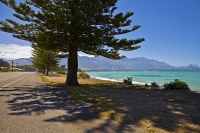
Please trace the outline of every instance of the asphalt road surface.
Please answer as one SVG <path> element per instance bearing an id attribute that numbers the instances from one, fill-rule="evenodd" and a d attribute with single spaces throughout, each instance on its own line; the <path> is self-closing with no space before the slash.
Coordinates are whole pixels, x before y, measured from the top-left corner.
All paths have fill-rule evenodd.
<path id="1" fill-rule="evenodd" d="M 92 112 L 90 109 L 91 104 L 82 103 L 78 103 L 68 102 L 68 95 L 64 92 L 62 87 L 48 86 L 44 83 L 41 80 L 37 73 L 33 72 L 5 72 L 0 74 L 0 133 L 79 133 L 108 132 L 145 132 L 136 127 L 128 125 L 119 125 L 114 123 L 110 120 L 106 118 L 100 118 L 96 112 Z"/>
<path id="2" fill-rule="evenodd" d="M 43 92 L 39 92 L 44 86 L 40 78 L 36 73 L 22 72 L 9 72 L 7 73 L 0 73 L 0 109 L 1 107 L 0 114 L 0 132 L 3 133 L 24 133 L 39 132 L 37 133 L 44 132 L 64 132 L 64 129 L 62 128 L 62 124 L 56 123 L 47 122 L 43 122 L 44 119 L 48 118 L 49 113 L 48 113 L 44 115 L 39 115 L 45 113 L 41 110 L 36 110 L 39 109 L 43 109 L 41 108 L 37 108 L 42 105 L 41 97 Z"/>

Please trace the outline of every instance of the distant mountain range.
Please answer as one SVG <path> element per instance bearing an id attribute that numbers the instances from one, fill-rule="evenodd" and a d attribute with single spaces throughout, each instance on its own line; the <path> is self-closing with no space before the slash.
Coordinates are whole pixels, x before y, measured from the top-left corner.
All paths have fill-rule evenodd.
<path id="1" fill-rule="evenodd" d="M 84 70 L 151 70 L 170 71 L 200 71 L 200 67 L 196 65 L 191 64 L 187 66 L 183 66 L 177 67 L 170 65 L 164 62 L 160 62 L 156 60 L 149 59 L 142 57 L 129 58 L 125 58 L 120 60 L 112 60 L 101 56 L 95 57 L 79 56 L 78 59 L 79 63 L 78 61 L 79 68 L 83 69 Z M 60 64 L 63 65 L 67 65 L 67 59 L 61 59 Z"/>
<path id="2" fill-rule="evenodd" d="M 164 62 L 156 61 L 158 60 L 149 59 L 142 57 L 129 58 L 125 58 L 120 60 L 112 60 L 101 56 L 95 57 L 79 56 L 78 59 L 78 67 L 84 70 L 100 70 L 98 71 L 105 70 L 147 70 L 174 71 L 200 71 L 200 67 L 196 65 L 192 64 L 191 64 L 187 66 L 182 66 L 176 67 L 168 64 Z M 15 67 L 18 63 L 18 65 L 31 65 L 30 59 L 25 58 L 21 58 L 19 59 L 13 60 Z M 65 65 L 67 68 L 67 59 L 65 58 L 66 59 L 61 59 L 59 65 Z M 11 64 L 12 60 L 4 60 Z"/>
<path id="3" fill-rule="evenodd" d="M 7 62 L 11 65 L 13 61 L 13 65 L 16 66 L 27 65 L 31 65 L 32 63 L 30 60 L 30 58 L 21 58 L 13 60 L 10 60 L 2 59 Z"/>
<path id="4" fill-rule="evenodd" d="M 9 63 L 1 59 L 0 60 L 0 67 L 8 67 L 9 65 Z"/>

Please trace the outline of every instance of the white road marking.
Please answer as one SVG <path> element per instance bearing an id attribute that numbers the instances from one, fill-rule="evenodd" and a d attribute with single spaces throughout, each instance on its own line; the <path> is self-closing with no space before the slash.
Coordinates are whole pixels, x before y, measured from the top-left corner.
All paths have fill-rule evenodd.
<path id="1" fill-rule="evenodd" d="M 22 79 L 30 74 L 30 73 L 22 77 L 21 78 L 14 81 L 8 84 L 3 86 L 3 87 L 0 88 L 1 89 L 10 85 Z"/>

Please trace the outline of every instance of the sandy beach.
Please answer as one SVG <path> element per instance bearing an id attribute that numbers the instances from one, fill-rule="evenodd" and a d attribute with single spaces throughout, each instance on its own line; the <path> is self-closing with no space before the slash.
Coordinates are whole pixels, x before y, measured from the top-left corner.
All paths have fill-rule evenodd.
<path id="1" fill-rule="evenodd" d="M 98 119 L 107 118 L 112 121 L 118 125 L 130 125 L 139 127 L 144 132 L 159 132 L 166 133 L 170 132 L 187 133 L 196 133 L 200 132 L 200 94 L 192 91 L 178 91 L 155 89 L 150 89 L 135 85 L 133 86 L 127 86 L 122 83 L 118 83 L 109 81 L 105 81 L 94 79 L 79 79 L 80 86 L 76 87 L 65 87 L 64 84 L 66 79 L 66 75 L 56 75 L 46 76 L 42 75 L 43 79 L 48 83 L 46 84 L 55 85 L 60 84 L 67 92 L 71 94 L 71 98 L 66 101 L 69 102 L 85 102 L 92 103 L 91 110 L 95 111 L 99 115 Z M 87 121 L 91 119 L 88 117 Z M 104 128 L 103 126 L 98 128 Z"/>

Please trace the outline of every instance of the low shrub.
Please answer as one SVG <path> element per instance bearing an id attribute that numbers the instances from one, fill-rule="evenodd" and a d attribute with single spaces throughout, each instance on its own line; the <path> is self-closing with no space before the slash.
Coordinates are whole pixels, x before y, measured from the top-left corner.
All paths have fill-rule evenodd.
<path id="1" fill-rule="evenodd" d="M 127 84 L 131 85 L 132 83 L 132 77 L 126 77 L 128 78 L 123 80 L 125 81 L 122 81 L 126 84 Z"/>
<path id="2" fill-rule="evenodd" d="M 66 74 L 66 72 L 64 71 L 57 71 L 57 74 Z"/>
<path id="3" fill-rule="evenodd" d="M 177 79 L 175 79 L 174 82 L 166 83 L 164 85 L 165 88 L 169 90 L 190 90 L 190 89 L 187 84 L 186 82 L 181 81 Z"/>
<path id="4" fill-rule="evenodd" d="M 151 87 L 159 87 L 159 86 L 156 82 L 152 82 L 151 85 Z"/>
<path id="5" fill-rule="evenodd" d="M 146 82 L 145 87 L 149 87 L 149 86 Z"/>
<path id="6" fill-rule="evenodd" d="M 78 77 L 83 78 L 91 78 L 89 77 L 91 76 L 86 73 L 82 71 L 83 72 L 79 72 Z"/>

